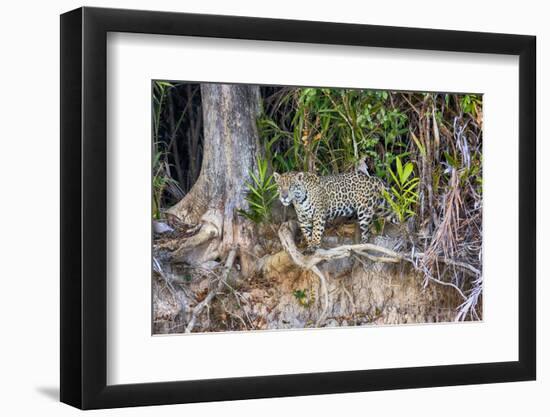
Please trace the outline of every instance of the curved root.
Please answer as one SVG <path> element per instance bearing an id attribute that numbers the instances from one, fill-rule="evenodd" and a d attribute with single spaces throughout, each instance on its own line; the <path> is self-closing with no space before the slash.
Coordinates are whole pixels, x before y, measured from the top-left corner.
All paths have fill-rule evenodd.
<path id="1" fill-rule="evenodd" d="M 209 248 L 205 249 L 199 258 L 204 262 L 208 258 L 212 258 L 214 252 L 217 257 L 217 247 L 219 246 L 219 242 L 213 242 L 215 239 L 219 239 L 222 234 L 222 224 L 223 220 L 220 212 L 215 210 L 209 210 L 201 217 L 200 222 L 197 228 L 198 232 L 182 241 L 178 242 L 177 246 L 173 249 L 172 256 L 173 260 L 186 260 L 189 256 L 190 252 L 195 250 L 202 245 L 212 242 Z M 198 258 L 195 254 L 194 258 Z"/>
<path id="2" fill-rule="evenodd" d="M 307 261 L 309 257 L 306 257 L 299 252 L 294 242 L 294 237 L 296 230 L 296 226 L 295 222 L 286 222 L 281 225 L 278 234 L 281 242 L 285 250 L 295 264 L 314 273 L 319 279 L 324 300 L 324 307 L 315 325 L 318 326 L 325 320 L 329 305 L 329 297 L 327 283 L 325 277 L 316 264 L 311 264 Z"/>

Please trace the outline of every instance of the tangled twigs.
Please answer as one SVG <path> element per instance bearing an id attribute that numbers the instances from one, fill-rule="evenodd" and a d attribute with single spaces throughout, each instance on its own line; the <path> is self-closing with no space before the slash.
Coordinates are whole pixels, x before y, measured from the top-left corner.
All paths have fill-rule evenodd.
<path id="1" fill-rule="evenodd" d="M 191 318 L 185 330 L 185 333 L 190 333 L 194 327 L 196 322 L 197 318 L 205 307 L 209 305 L 209 304 L 217 293 L 220 292 L 230 272 L 236 256 L 237 248 L 232 248 L 229 253 L 226 261 L 222 275 L 218 278 L 218 282 L 215 288 L 212 289 L 203 300 L 194 307 Z"/>
<path id="2" fill-rule="evenodd" d="M 186 297 L 178 293 L 174 287 L 172 281 L 172 279 L 167 276 L 162 269 L 161 265 L 156 257 L 153 257 L 153 269 L 163 280 L 170 293 L 175 300 L 179 301 L 180 306 L 180 310 L 182 313 L 186 313 L 188 309 Z"/>

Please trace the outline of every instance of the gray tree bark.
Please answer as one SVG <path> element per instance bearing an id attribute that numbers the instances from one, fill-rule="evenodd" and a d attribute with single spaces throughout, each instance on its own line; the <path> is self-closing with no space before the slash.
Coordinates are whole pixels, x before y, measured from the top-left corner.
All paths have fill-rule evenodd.
<path id="1" fill-rule="evenodd" d="M 256 121 L 260 110 L 260 98 L 259 87 L 242 85 L 210 84 L 202 84 L 201 88 L 204 128 L 204 152 L 200 176 L 188 194 L 179 202 L 166 212 L 191 225 L 200 225 L 200 232 L 185 244 L 179 254 L 204 261 L 225 256 L 232 247 L 238 246 L 241 266 L 245 274 L 253 266 L 250 258 L 255 242 L 254 225 L 248 220 L 236 214 L 238 209 L 249 209 L 246 200 L 246 182 L 250 181 L 249 172 L 257 169 L 257 158 L 261 152 Z"/>

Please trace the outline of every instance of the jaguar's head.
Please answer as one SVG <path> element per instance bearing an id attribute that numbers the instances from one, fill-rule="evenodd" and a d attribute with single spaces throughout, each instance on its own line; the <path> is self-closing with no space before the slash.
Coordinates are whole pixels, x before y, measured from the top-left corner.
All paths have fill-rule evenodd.
<path id="1" fill-rule="evenodd" d="M 304 172 L 290 172 L 281 174 L 274 173 L 274 179 L 277 185 L 280 202 L 285 206 L 290 205 L 294 200 L 300 202 L 305 198 L 307 191 L 304 182 Z"/>

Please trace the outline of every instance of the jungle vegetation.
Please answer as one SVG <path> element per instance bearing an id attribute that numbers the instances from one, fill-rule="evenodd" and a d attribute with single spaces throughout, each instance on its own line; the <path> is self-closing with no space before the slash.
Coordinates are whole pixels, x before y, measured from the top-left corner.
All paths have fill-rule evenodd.
<path id="1" fill-rule="evenodd" d="M 461 303 L 456 306 L 456 320 L 479 319 L 481 315 L 482 278 L 481 271 L 482 217 L 482 144 L 483 112 L 482 95 L 426 92 L 401 92 L 351 89 L 260 86 L 247 100 L 253 100 L 257 93 L 258 106 L 249 105 L 247 111 L 254 113 L 257 142 L 240 190 L 247 204 L 235 208 L 237 216 L 251 222 L 256 228 L 277 223 L 274 217 L 278 203 L 272 172 L 308 171 L 324 175 L 357 169 L 383 179 L 389 188 L 386 198 L 402 227 L 403 237 L 398 249 L 402 253 L 412 254 L 409 258 L 415 269 L 424 273 L 424 287 L 430 282 L 453 287 L 460 295 Z M 188 195 L 200 177 L 205 149 L 205 121 L 204 100 L 205 88 L 198 84 L 157 81 L 153 83 L 153 214 L 155 219 L 164 221 L 171 208 Z M 297 289 L 294 294 L 304 294 Z"/>

